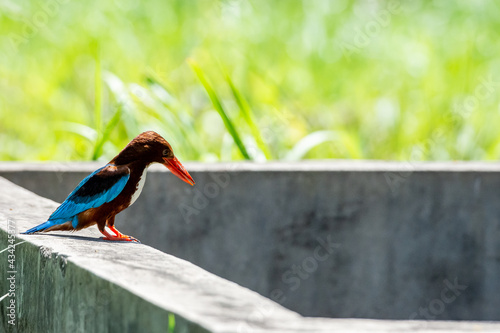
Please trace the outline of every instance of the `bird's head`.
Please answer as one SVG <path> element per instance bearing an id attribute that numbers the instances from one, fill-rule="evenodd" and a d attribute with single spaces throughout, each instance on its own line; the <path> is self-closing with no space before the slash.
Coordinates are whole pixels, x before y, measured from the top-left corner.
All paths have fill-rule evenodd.
<path id="1" fill-rule="evenodd" d="M 193 179 L 181 163 L 175 156 L 171 146 L 164 138 L 155 132 L 151 131 L 147 131 L 139 135 L 130 142 L 110 163 L 118 164 L 119 165 L 132 163 L 139 160 L 148 165 L 152 163 L 160 163 L 166 166 L 177 177 L 191 185 L 195 184 Z"/>

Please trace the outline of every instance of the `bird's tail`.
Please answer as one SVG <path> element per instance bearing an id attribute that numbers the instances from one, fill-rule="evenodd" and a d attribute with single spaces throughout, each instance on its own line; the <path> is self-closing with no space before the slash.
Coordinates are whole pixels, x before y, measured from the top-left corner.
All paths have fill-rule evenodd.
<path id="1" fill-rule="evenodd" d="M 34 233 L 43 231 L 58 223 L 49 220 L 30 229 L 22 233 L 23 234 L 32 234 Z"/>

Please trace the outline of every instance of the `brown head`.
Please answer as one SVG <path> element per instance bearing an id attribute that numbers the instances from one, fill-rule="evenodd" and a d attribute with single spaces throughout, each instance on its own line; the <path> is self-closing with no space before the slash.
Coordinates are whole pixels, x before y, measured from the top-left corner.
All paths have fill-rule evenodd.
<path id="1" fill-rule="evenodd" d="M 193 186 L 195 182 L 184 167 L 177 158 L 176 158 L 170 145 L 162 136 L 153 131 L 148 131 L 142 133 L 135 138 L 115 157 L 109 162 L 116 165 L 124 165 L 139 162 L 147 166 L 152 163 L 159 163 L 164 164 L 174 175 Z"/>

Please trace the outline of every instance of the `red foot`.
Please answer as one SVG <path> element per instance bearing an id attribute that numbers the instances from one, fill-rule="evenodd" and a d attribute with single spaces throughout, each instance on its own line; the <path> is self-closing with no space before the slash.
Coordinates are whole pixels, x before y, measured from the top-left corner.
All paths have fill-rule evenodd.
<path id="1" fill-rule="evenodd" d="M 108 228 L 116 235 L 112 235 L 105 230 L 101 231 L 101 232 L 104 236 L 106 236 L 101 239 L 112 241 L 129 241 L 134 242 L 141 243 L 139 240 L 133 237 L 126 235 L 125 235 L 120 232 L 113 226 L 109 227 L 108 225 Z"/>

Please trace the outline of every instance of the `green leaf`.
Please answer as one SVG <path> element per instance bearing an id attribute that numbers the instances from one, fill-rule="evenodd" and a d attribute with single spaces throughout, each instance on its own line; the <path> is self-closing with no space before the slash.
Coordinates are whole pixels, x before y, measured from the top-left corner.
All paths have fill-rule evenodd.
<path id="1" fill-rule="evenodd" d="M 94 107 L 95 127 L 98 134 L 99 134 L 102 128 L 102 85 L 101 68 L 100 51 L 100 47 L 97 41 L 91 44 L 91 47 L 94 54 L 95 62 L 95 71 L 94 82 L 95 94 Z"/>
<path id="2" fill-rule="evenodd" d="M 226 128 L 232 137 L 234 141 L 244 158 L 248 160 L 252 160 L 251 159 L 243 143 L 240 138 L 236 129 L 232 123 L 224 109 L 220 100 L 215 92 L 205 77 L 201 70 L 194 61 L 190 60 L 189 63 L 191 67 L 198 77 L 200 81 L 204 87 L 214 107 L 217 111 L 222 119 Z"/>
<path id="3" fill-rule="evenodd" d="M 61 122 L 61 127 L 64 131 L 76 134 L 88 140 L 93 143 L 96 142 L 98 136 L 97 131 L 93 128 L 90 127 L 83 124 L 72 122 Z"/>
<path id="4" fill-rule="evenodd" d="M 122 107 L 123 106 L 119 105 L 116 110 L 114 114 L 108 123 L 107 123 L 105 128 L 102 134 L 97 141 L 95 145 L 94 151 L 92 156 L 92 160 L 97 160 L 102 154 L 102 149 L 104 145 L 104 144 L 109 138 L 113 129 L 114 129 L 119 122 L 122 114 Z"/>
<path id="5" fill-rule="evenodd" d="M 259 148 L 265 155 L 266 159 L 270 159 L 272 158 L 269 150 L 261 135 L 259 130 L 253 118 L 252 113 L 248 104 L 233 83 L 229 75 L 226 75 L 226 80 L 231 89 L 232 93 L 245 120 L 246 121 Z"/>
<path id="6" fill-rule="evenodd" d="M 168 316 L 168 331 L 169 333 L 174 332 L 176 324 L 175 321 L 175 315 L 171 313 L 169 313 Z"/>
<path id="7" fill-rule="evenodd" d="M 284 159 L 290 161 L 294 161 L 298 160 L 303 159 L 306 154 L 311 150 L 317 146 L 326 142 L 338 140 L 340 137 L 336 132 L 332 131 L 317 131 L 307 135 L 300 140 L 295 145 L 287 154 Z"/>

